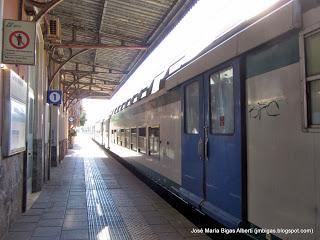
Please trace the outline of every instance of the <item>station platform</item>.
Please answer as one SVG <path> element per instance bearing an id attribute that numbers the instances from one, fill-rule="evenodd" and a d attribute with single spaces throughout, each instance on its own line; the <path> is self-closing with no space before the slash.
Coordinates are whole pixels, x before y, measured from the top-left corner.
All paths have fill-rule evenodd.
<path id="1" fill-rule="evenodd" d="M 135 240 L 152 239 L 211 239 L 204 234 L 196 235 L 191 233 L 192 228 L 197 228 L 188 220 L 117 161 L 110 157 L 91 140 L 83 135 L 76 139 L 76 145 L 65 158 L 60 166 L 52 169 L 50 182 L 45 185 L 40 195 L 31 208 L 11 225 L 7 240 L 68 240 L 84 239 L 114 240 L 131 239 Z"/>

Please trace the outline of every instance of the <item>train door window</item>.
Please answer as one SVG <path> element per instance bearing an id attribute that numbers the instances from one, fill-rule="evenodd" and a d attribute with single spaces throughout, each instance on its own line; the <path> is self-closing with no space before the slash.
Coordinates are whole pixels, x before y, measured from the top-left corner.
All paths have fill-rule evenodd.
<path id="1" fill-rule="evenodd" d="M 198 134 L 199 132 L 199 113 L 200 115 L 199 108 L 199 91 L 200 91 L 199 87 L 199 83 L 200 82 L 196 81 L 186 86 L 185 91 L 185 132 L 188 134 Z"/>
<path id="2" fill-rule="evenodd" d="M 234 130 L 234 104 L 233 81 L 233 68 L 229 67 L 210 76 L 210 119 L 211 133 L 216 134 L 233 134 Z"/>
<path id="3" fill-rule="evenodd" d="M 149 154 L 150 156 L 154 156 L 159 157 L 160 149 L 160 128 L 158 127 L 149 127 L 148 136 L 149 134 Z"/>
<path id="4" fill-rule="evenodd" d="M 125 147 L 130 149 L 130 129 L 125 129 Z"/>
<path id="5" fill-rule="evenodd" d="M 140 128 L 138 128 L 138 152 L 145 153 L 146 153 L 146 128 L 144 127 Z"/>
<path id="6" fill-rule="evenodd" d="M 131 128 L 131 149 L 135 151 L 137 150 L 137 129 L 135 128 Z"/>
<path id="7" fill-rule="evenodd" d="M 305 36 L 305 61 L 306 67 L 305 65 L 306 72 L 307 104 L 308 126 L 320 125 L 320 30 L 316 31 L 318 32 L 313 32 Z"/>

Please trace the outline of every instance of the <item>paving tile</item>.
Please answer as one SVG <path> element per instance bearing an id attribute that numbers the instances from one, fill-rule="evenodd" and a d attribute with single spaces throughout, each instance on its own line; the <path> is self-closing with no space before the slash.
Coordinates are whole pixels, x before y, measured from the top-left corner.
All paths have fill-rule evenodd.
<path id="1" fill-rule="evenodd" d="M 152 217 L 162 217 L 162 213 L 159 211 L 146 211 L 141 213 L 145 218 Z"/>
<path id="2" fill-rule="evenodd" d="M 60 240 L 87 240 L 89 239 L 88 230 L 68 230 L 66 231 L 62 231 Z"/>
<path id="3" fill-rule="evenodd" d="M 39 216 L 22 216 L 18 218 L 15 222 L 28 223 L 38 222 L 40 219 L 41 215 L 37 215 Z"/>
<path id="4" fill-rule="evenodd" d="M 42 209 L 51 208 L 53 204 L 52 202 L 36 202 L 32 205 L 32 209 Z"/>
<path id="5" fill-rule="evenodd" d="M 26 232 L 9 232 L 6 239 L 11 240 L 29 240 L 31 238 L 32 232 L 30 231 Z"/>
<path id="6" fill-rule="evenodd" d="M 31 209 L 26 212 L 21 215 L 25 216 L 35 216 L 40 215 L 42 214 L 44 210 L 42 209 Z"/>
<path id="7" fill-rule="evenodd" d="M 66 207 L 67 205 L 67 201 L 53 201 L 53 207 Z"/>
<path id="8" fill-rule="evenodd" d="M 77 214 L 79 215 L 73 214 L 66 214 L 65 217 L 65 221 L 86 221 L 88 217 L 87 218 L 87 214 Z"/>
<path id="9" fill-rule="evenodd" d="M 176 233 L 176 231 L 172 225 L 166 224 L 155 224 L 150 226 L 153 231 L 153 232 L 158 233 Z"/>
<path id="10" fill-rule="evenodd" d="M 51 237 L 53 236 L 49 237 L 31 237 L 31 239 L 29 240 L 60 240 L 60 236 Z"/>
<path id="11" fill-rule="evenodd" d="M 160 216 L 147 216 L 149 217 L 145 217 L 146 222 L 151 225 L 156 224 L 164 224 L 169 223 L 164 217 Z"/>
<path id="12" fill-rule="evenodd" d="M 60 235 L 61 233 L 61 227 L 37 227 L 34 231 L 32 236 L 35 237 L 56 237 Z"/>
<path id="13" fill-rule="evenodd" d="M 67 215 L 87 215 L 87 209 L 85 208 L 81 209 L 77 208 L 75 209 L 69 208 L 71 209 L 67 209 L 66 212 Z"/>
<path id="14" fill-rule="evenodd" d="M 63 223 L 64 219 L 41 219 L 38 224 L 38 226 L 47 227 L 62 227 L 63 225 Z"/>
<path id="15" fill-rule="evenodd" d="M 73 202 L 75 203 L 68 203 L 67 207 L 68 209 L 73 208 L 85 208 L 86 207 L 86 203 L 82 202 L 76 203 L 78 202 Z"/>
<path id="16" fill-rule="evenodd" d="M 159 239 L 158 235 L 154 234 L 150 234 L 146 235 L 131 235 L 132 239 L 133 240 L 159 240 Z"/>
<path id="17" fill-rule="evenodd" d="M 17 222 L 13 224 L 10 227 L 9 231 L 14 232 L 19 232 L 17 231 L 22 232 L 20 231 L 25 232 L 32 231 L 36 228 L 37 224 L 36 222 L 32 223 L 22 222 Z"/>
<path id="18" fill-rule="evenodd" d="M 65 214 L 64 210 L 63 212 L 53 212 L 55 211 L 52 212 L 44 213 L 41 218 L 42 219 L 64 219 L 65 215 Z"/>
<path id="19" fill-rule="evenodd" d="M 70 196 L 86 196 L 86 192 L 84 191 L 71 191 L 70 194 Z"/>
<path id="20" fill-rule="evenodd" d="M 158 234 L 157 234 L 160 240 L 182 240 L 184 239 L 183 236 L 177 233 L 160 233 Z"/>
<path id="21" fill-rule="evenodd" d="M 54 207 L 46 209 L 44 209 L 44 213 L 57 212 L 65 212 L 66 211 L 66 207 L 64 206 L 60 207 Z"/>
<path id="22" fill-rule="evenodd" d="M 67 230 L 84 229 L 88 229 L 88 221 L 65 221 L 63 225 L 63 230 Z"/>

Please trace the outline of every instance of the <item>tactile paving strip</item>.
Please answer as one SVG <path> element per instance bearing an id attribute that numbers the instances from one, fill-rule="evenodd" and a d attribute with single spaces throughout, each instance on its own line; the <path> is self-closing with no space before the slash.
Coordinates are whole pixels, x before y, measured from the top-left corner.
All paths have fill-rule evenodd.
<path id="1" fill-rule="evenodd" d="M 84 159 L 85 173 L 86 192 L 87 202 L 88 216 L 89 228 L 89 238 L 92 240 L 127 240 L 131 239 L 130 235 L 121 216 L 105 183 L 104 182 L 99 170 L 97 167 L 94 159 Z"/>

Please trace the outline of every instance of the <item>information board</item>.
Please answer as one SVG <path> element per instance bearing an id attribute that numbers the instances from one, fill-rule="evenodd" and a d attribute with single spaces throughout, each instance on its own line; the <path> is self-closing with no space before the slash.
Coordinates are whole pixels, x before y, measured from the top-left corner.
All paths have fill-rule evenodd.
<path id="1" fill-rule="evenodd" d="M 12 64 L 31 65 L 35 65 L 35 46 L 36 26 L 36 22 L 31 22 L 11 20 L 6 19 L 3 23 L 3 40 L 2 59 L 2 63 Z"/>
<path id="2" fill-rule="evenodd" d="M 3 140 L 3 155 L 8 156 L 24 151 L 26 146 L 26 120 L 27 90 L 27 83 L 19 77 L 16 73 L 11 70 L 3 70 L 3 79 L 6 84 L 4 86 L 4 115 Z"/>

